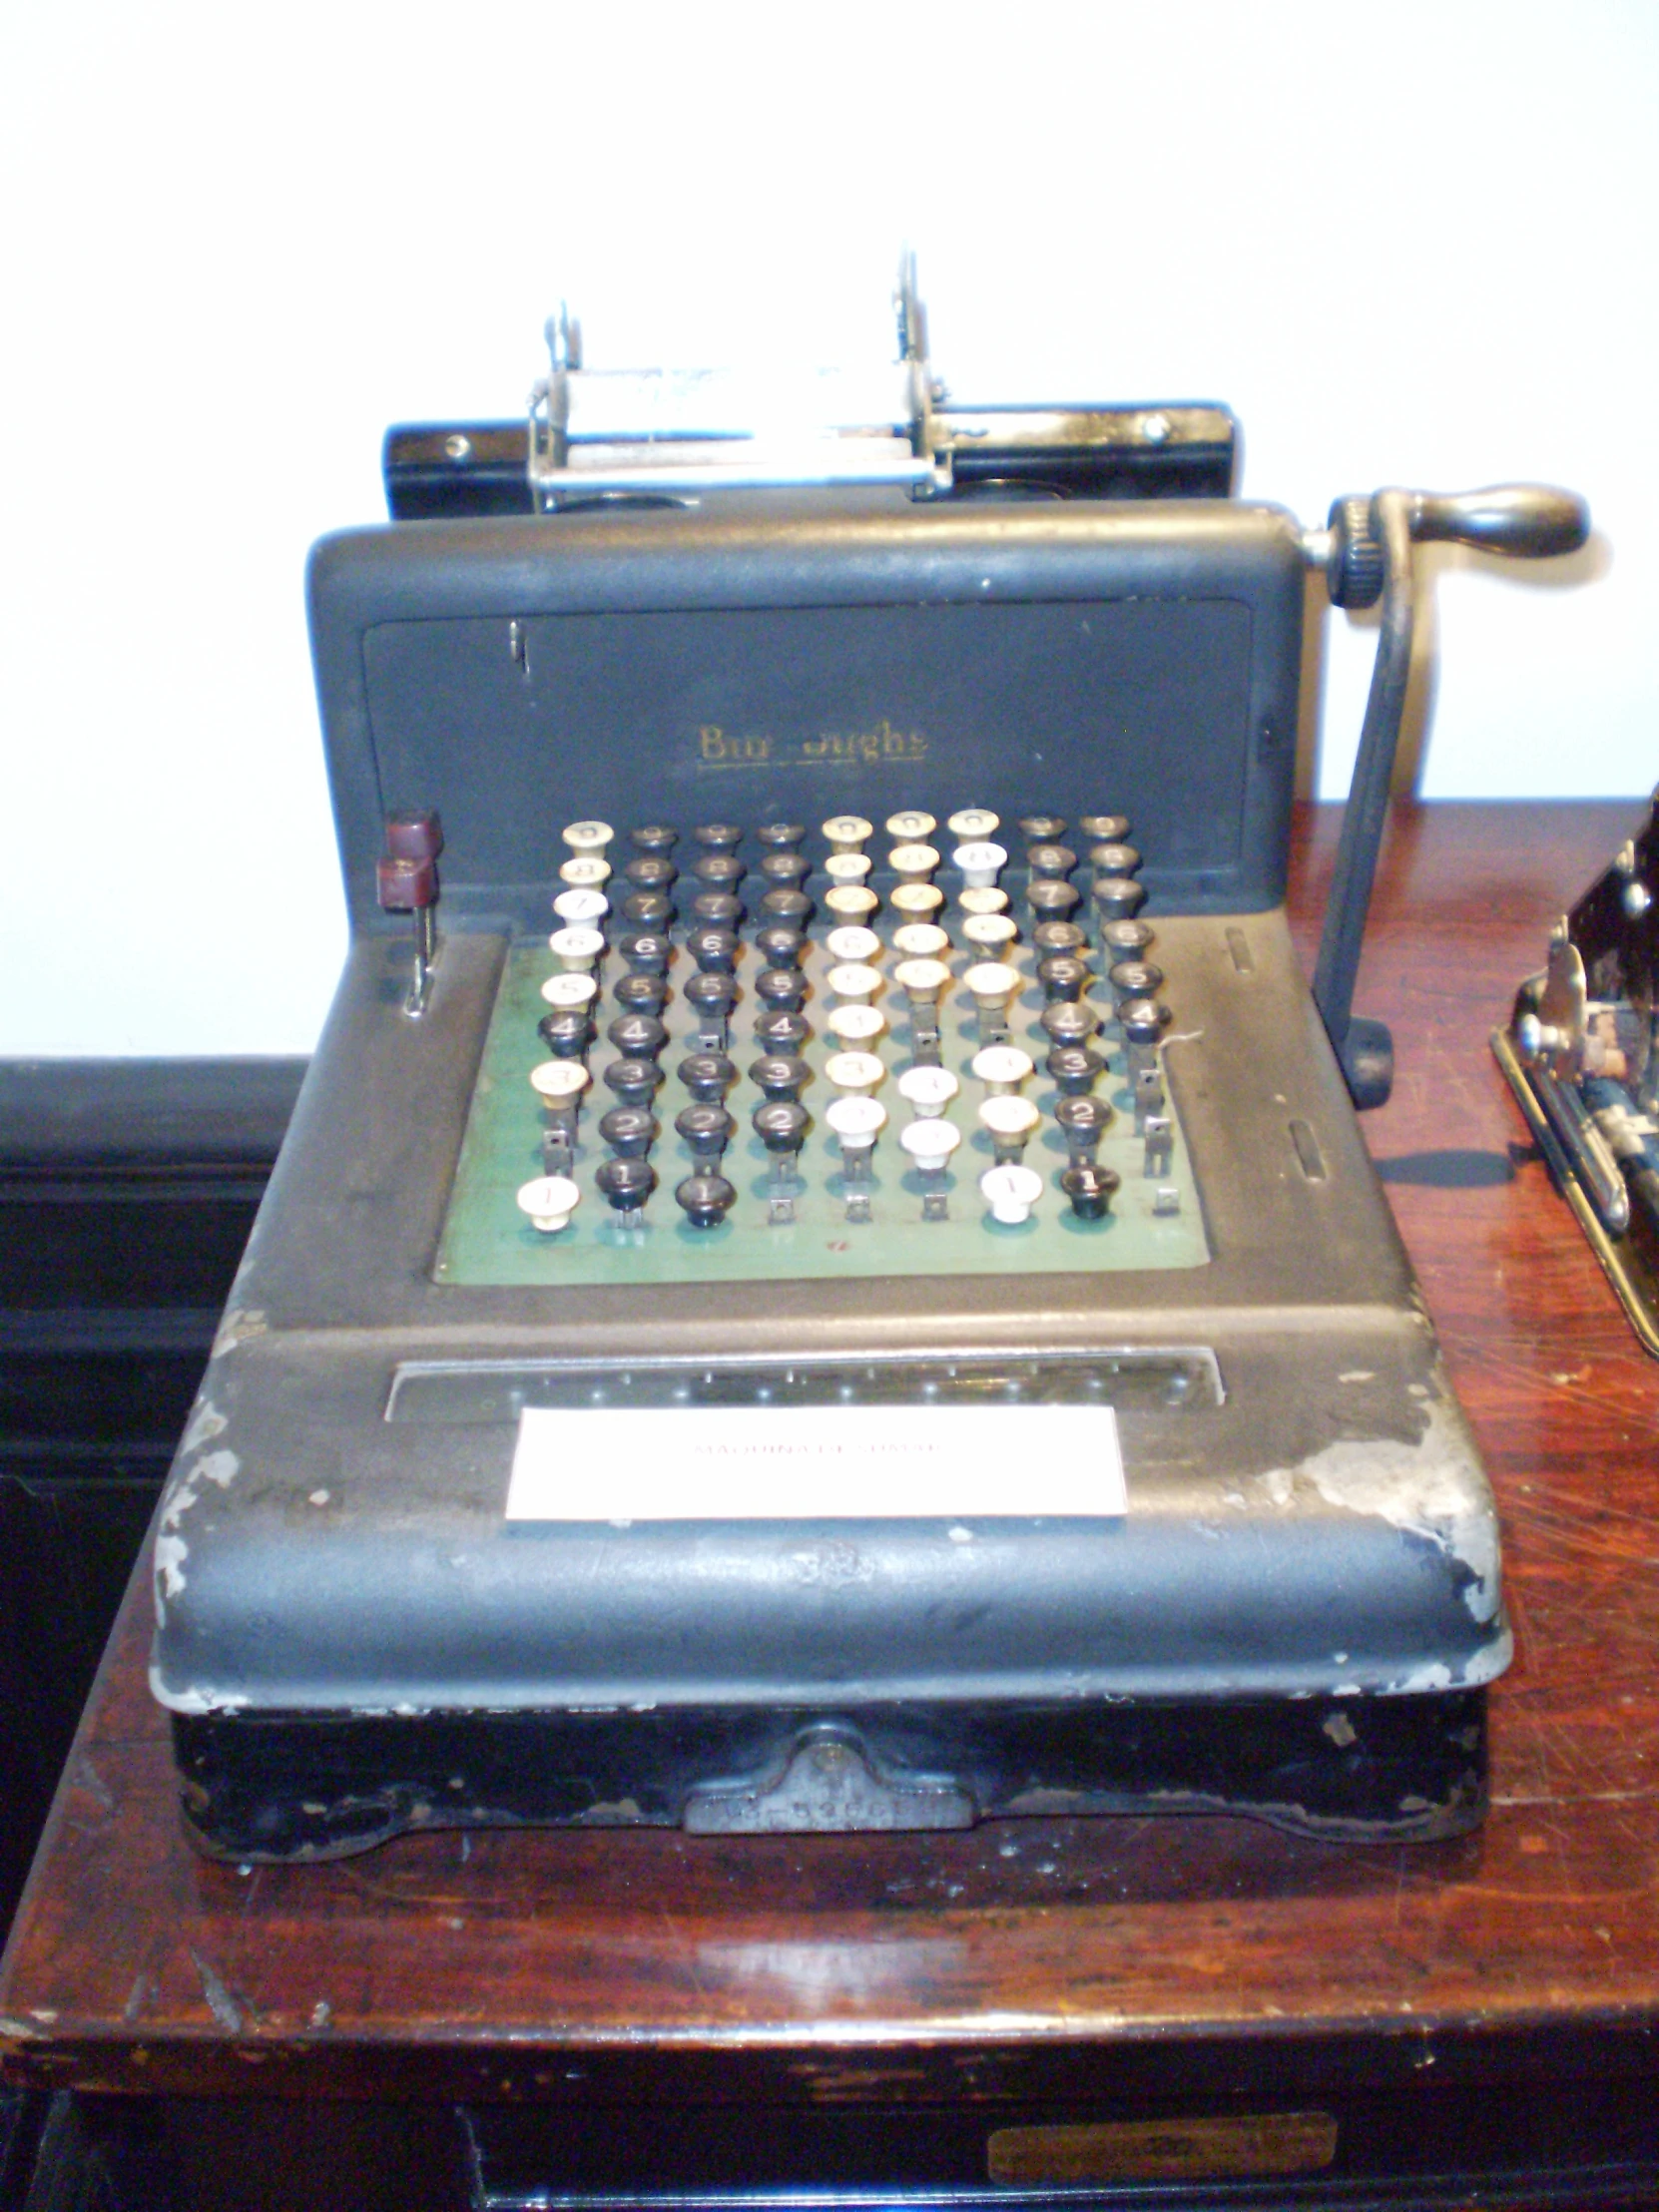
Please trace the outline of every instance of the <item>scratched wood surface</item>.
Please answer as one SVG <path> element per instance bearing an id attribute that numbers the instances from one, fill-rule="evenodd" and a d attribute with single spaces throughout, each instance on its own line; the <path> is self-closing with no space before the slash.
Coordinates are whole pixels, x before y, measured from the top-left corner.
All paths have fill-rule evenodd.
<path id="1" fill-rule="evenodd" d="M 145 1693 L 146 1596 L 131 1595 L 85 1721 L 0 1980 L 5 2062 L 14 2076 L 112 2088 L 360 2095 L 1063 2096 L 1108 2079 L 1119 2089 L 1179 2085 L 1204 2050 L 1211 2085 L 1400 2079 L 1438 2062 L 1438 2079 L 1501 2077 L 1532 2047 L 1566 2070 L 1650 2069 L 1659 2001 L 1659 1368 L 1645 1359 L 1523 1135 L 1486 1048 L 1486 1032 L 1541 954 L 1546 923 L 1628 834 L 1636 807 L 1584 805 L 1410 809 L 1392 827 L 1358 1005 L 1392 1022 L 1401 1060 L 1394 1101 L 1367 1127 L 1500 1496 L 1519 1658 L 1493 1696 L 1494 1807 L 1481 1834 L 1442 1846 L 1343 1849 L 1297 1842 L 1241 1821 L 1038 1821 L 943 1837 L 730 1840 L 619 1833 L 410 1839 L 333 1867 L 241 1872 L 200 1862 L 180 1837 L 164 1723 Z M 1302 920 L 1318 912 L 1335 830 L 1329 813 L 1303 821 L 1293 904 Z"/>

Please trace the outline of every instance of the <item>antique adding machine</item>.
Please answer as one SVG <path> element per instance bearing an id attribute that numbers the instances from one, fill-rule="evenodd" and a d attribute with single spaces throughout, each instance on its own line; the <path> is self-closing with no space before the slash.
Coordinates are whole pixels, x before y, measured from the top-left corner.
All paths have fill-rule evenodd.
<path id="1" fill-rule="evenodd" d="M 1351 1005 L 1410 652 L 1414 545 L 1440 538 L 1525 557 L 1571 551 L 1588 529 L 1579 500 L 1538 488 L 1340 499 L 1323 530 L 1234 495 L 1236 424 L 1220 405 L 962 407 L 938 383 L 906 271 L 895 368 L 803 381 L 587 372 L 567 318 L 525 424 L 394 429 L 384 451 L 392 523 L 323 539 L 308 578 L 316 679 L 353 936 L 344 972 L 157 1521 L 154 1687 L 173 1717 L 187 1820 L 204 1848 L 238 1859 L 323 1857 L 440 1824 L 677 1824 L 697 1832 L 943 1827 L 1018 1813 L 1231 1810 L 1332 1839 L 1446 1836 L 1484 1808 L 1484 1688 L 1509 1659 L 1493 1502 L 1356 1122 L 1389 1087 L 1389 1039 Z M 1377 669 L 1313 992 L 1300 976 L 1283 910 L 1310 569 L 1340 607 L 1382 606 Z"/>

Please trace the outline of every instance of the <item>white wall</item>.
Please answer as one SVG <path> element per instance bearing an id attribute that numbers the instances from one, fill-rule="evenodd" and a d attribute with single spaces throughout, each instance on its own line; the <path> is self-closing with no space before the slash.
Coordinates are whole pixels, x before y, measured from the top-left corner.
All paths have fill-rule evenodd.
<path id="1" fill-rule="evenodd" d="M 1554 588 L 1453 563 L 1438 593 L 1442 673 L 1423 786 L 1432 795 L 1637 793 L 1659 774 L 1649 610 L 1659 603 L 1659 441 L 1655 441 L 1659 9 L 1637 0 L 1058 7 L 590 8 L 387 5 L 12 7 L 0 22 L 1 346 L 0 1052 L 303 1050 L 323 1012 L 343 941 L 299 595 L 304 548 L 323 529 L 379 516 L 379 433 L 392 418 L 517 411 L 538 361 L 540 323 L 562 289 L 583 314 L 593 366 L 753 357 L 769 344 L 830 360 L 888 346 L 886 288 L 899 241 L 917 246 L 936 357 L 963 398 L 1222 396 L 1246 424 L 1245 489 L 1320 519 L 1332 494 L 1396 480 L 1449 488 L 1532 474 L 1588 493 L 1601 540 Z M 1372 636 L 1336 621 L 1323 788 L 1344 786 Z"/>

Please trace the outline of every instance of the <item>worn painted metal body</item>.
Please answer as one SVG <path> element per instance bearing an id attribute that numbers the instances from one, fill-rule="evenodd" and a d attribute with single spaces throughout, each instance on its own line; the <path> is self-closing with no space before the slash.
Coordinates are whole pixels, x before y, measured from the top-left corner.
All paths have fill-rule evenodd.
<path id="1" fill-rule="evenodd" d="M 889 495 L 779 501 L 362 532 L 319 548 L 311 578 L 318 679 L 354 933 L 346 968 L 157 1526 L 154 1690 L 175 1717 L 188 1820 L 208 1848 L 238 1858 L 327 1856 L 413 1825 L 654 1822 L 717 1830 L 954 1825 L 993 1813 L 1234 1808 L 1326 1836 L 1444 1836 L 1480 1818 L 1484 1788 L 1483 1687 L 1508 1661 L 1494 1508 L 1325 1033 L 1296 965 L 1283 912 L 1306 572 L 1301 535 L 1285 514 L 1227 503 L 925 511 Z M 1049 1238 L 1040 1268 L 927 1267 L 922 1222 L 870 1272 L 760 1276 L 723 1265 L 560 1283 L 556 1252 L 510 1281 L 441 1279 L 446 1219 L 504 970 L 544 916 L 562 822 L 758 822 L 962 806 L 1124 812 L 1135 822 L 1175 1026 L 1160 1053 L 1203 1237 L 1190 1265 L 1145 1265 L 1131 1240 Z M 1117 1404 L 1129 1503 L 1116 1517 L 1047 1519 L 1025 1512 L 1016 1443 L 1006 1511 L 974 1520 L 705 1520 L 509 1522 L 504 1514 L 520 1408 L 603 1398 L 684 1404 L 688 1420 L 769 1395 L 805 1407 L 926 1392 L 988 1404 L 1090 1391 Z M 438 954 L 419 1018 L 406 1013 L 407 946 L 372 906 L 375 848 L 386 807 L 438 807 L 448 832 Z"/>

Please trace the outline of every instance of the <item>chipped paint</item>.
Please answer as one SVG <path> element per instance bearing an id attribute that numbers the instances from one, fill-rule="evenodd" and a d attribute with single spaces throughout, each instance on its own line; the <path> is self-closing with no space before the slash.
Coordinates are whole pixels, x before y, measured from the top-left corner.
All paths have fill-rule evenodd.
<path id="1" fill-rule="evenodd" d="M 202 1984 L 204 1995 L 215 2020 L 228 2034 L 241 2034 L 245 2024 L 244 2009 L 213 1965 L 195 1947 L 189 1947 L 189 1954 Z"/>
<path id="2" fill-rule="evenodd" d="M 215 1360 L 222 1358 L 246 1343 L 257 1339 L 267 1333 L 268 1324 L 264 1310 L 233 1308 L 226 1312 L 216 1335 L 210 1357 Z"/>
<path id="3" fill-rule="evenodd" d="M 225 1488 L 237 1477 L 241 1463 L 236 1452 L 224 1447 L 200 1454 L 173 1482 L 165 1498 L 154 1549 L 153 1588 L 158 1626 L 166 1626 L 168 1601 L 179 1598 L 186 1588 L 185 1564 L 188 1557 L 188 1543 L 180 1531 L 186 1514 L 200 1501 L 204 1482 Z M 193 1419 L 193 1430 L 200 1424 Z"/>
<path id="4" fill-rule="evenodd" d="M 200 1500 L 202 1483 L 210 1482 L 221 1488 L 227 1488 L 240 1471 L 241 1463 L 237 1454 L 227 1447 L 201 1454 L 174 1479 L 165 1500 L 161 1518 L 162 1529 L 178 1530 L 185 1515 Z"/>
<path id="5" fill-rule="evenodd" d="M 1322 1730 L 1339 1748 L 1348 1748 L 1357 1741 L 1357 1732 L 1346 1714 L 1332 1714 L 1322 1724 Z"/>
<path id="6" fill-rule="evenodd" d="M 1444 1403 L 1430 1405 L 1423 1434 L 1415 1443 L 1386 1438 L 1339 1441 L 1307 1460 L 1300 1470 L 1331 1504 L 1353 1511 L 1379 1515 L 1396 1528 L 1431 1541 L 1467 1570 L 1469 1578 L 1461 1593 L 1475 1621 L 1495 1624 L 1500 1610 L 1499 1537 L 1495 1508 L 1484 1484 L 1472 1479 L 1472 1453 L 1462 1424 Z"/>
<path id="7" fill-rule="evenodd" d="M 1009 1800 L 1003 1810 L 1010 1814 L 1022 1816 L 1064 1816 L 1087 1810 L 1088 1800 L 1086 1793 L 1060 1788 L 1034 1788 Z"/>
<path id="8" fill-rule="evenodd" d="M 211 1399 L 203 1398 L 196 1406 L 181 1442 L 180 1451 L 182 1456 L 197 1451 L 224 1431 L 228 1417 L 216 1407 Z"/>
<path id="9" fill-rule="evenodd" d="M 167 1710 L 189 1716 L 233 1712 L 248 1707 L 250 1700 L 246 1695 L 195 1686 L 177 1691 L 166 1684 L 158 1667 L 153 1663 L 148 1673 L 152 1696 Z"/>
<path id="10" fill-rule="evenodd" d="M 1254 1478 L 1254 1487 L 1282 1509 L 1293 1505 L 1299 1484 L 1311 1484 L 1329 1504 L 1348 1511 L 1379 1516 L 1400 1531 L 1431 1542 L 1467 1573 L 1460 1595 L 1476 1622 L 1499 1630 L 1492 1642 L 1468 1661 L 1458 1679 L 1467 1685 L 1493 1678 L 1509 1661 L 1511 1641 L 1500 1621 L 1499 1535 L 1495 1509 L 1484 1483 L 1477 1479 L 1471 1446 L 1459 1419 L 1444 1400 L 1425 1405 L 1424 1430 L 1416 1440 L 1382 1437 L 1339 1439 L 1293 1468 L 1273 1468 Z M 1403 1692 L 1419 1687 L 1448 1687 L 1454 1679 L 1442 1668 L 1442 1680 L 1430 1685 L 1414 1676 L 1394 1687 Z"/>
<path id="11" fill-rule="evenodd" d="M 642 1823 L 645 1817 L 637 1801 L 631 1797 L 616 1801 L 596 1803 L 577 1816 L 577 1825 L 630 1825 Z"/>
<path id="12" fill-rule="evenodd" d="M 188 1547 L 182 1537 L 164 1533 L 157 1536 L 155 1548 L 155 1577 L 158 1595 L 157 1607 L 159 1624 L 165 1625 L 165 1602 L 181 1595 L 185 1587 L 184 1563 L 188 1555 Z"/>

